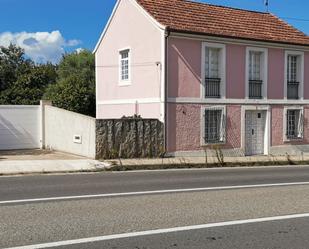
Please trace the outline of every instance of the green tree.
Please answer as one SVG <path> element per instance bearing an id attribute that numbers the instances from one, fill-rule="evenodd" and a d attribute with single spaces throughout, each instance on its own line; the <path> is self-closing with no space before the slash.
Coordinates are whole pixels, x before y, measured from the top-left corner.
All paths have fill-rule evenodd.
<path id="1" fill-rule="evenodd" d="M 47 87 L 55 82 L 57 77 L 56 69 L 54 65 L 50 64 L 40 65 L 32 66 L 29 71 L 19 76 L 17 80 L 13 83 L 11 87 L 4 92 L 5 96 L 9 99 L 5 102 L 9 102 L 9 104 L 18 105 L 35 105 L 40 103 L 38 102 L 42 99 Z"/>
<path id="2" fill-rule="evenodd" d="M 43 96 L 47 86 L 50 84 L 55 82 L 57 77 L 55 66 L 51 64 L 37 65 L 29 59 L 25 58 L 24 50 L 15 45 L 11 45 L 8 47 L 0 47 L 0 104 L 4 105 L 9 104 L 22 104 L 27 105 L 38 104 L 40 100 Z"/>
<path id="3" fill-rule="evenodd" d="M 47 89 L 44 98 L 52 101 L 54 106 L 87 115 L 95 116 L 95 62 L 94 55 L 90 51 L 84 50 L 79 53 L 76 52 L 64 55 L 58 66 L 57 72 L 58 74 L 58 79 L 56 84 L 51 84 Z"/>
<path id="4" fill-rule="evenodd" d="M 32 65 L 32 63 L 30 60 L 26 60 L 24 56 L 24 50 L 16 46 L 11 44 L 9 47 L 0 46 L 0 90 L 4 90 L 9 88 L 13 82 L 14 83 L 17 79 L 17 78 L 25 72 L 27 72 Z"/>

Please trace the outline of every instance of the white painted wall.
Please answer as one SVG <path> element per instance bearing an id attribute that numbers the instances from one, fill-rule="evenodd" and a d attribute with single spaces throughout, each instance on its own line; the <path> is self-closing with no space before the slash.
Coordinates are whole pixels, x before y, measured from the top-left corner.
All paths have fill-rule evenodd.
<path id="1" fill-rule="evenodd" d="M 43 123 L 45 123 L 45 146 L 47 149 L 51 149 L 70 153 L 87 157 L 91 158 L 95 158 L 95 119 L 93 118 L 76 113 L 57 108 L 52 106 L 47 105 L 43 108 L 45 108 L 45 118 Z M 81 136 L 81 143 L 77 143 L 73 141 L 75 135 Z"/>
<path id="2" fill-rule="evenodd" d="M 0 150 L 32 149 L 41 147 L 41 111 L 40 106 L 0 106 Z"/>

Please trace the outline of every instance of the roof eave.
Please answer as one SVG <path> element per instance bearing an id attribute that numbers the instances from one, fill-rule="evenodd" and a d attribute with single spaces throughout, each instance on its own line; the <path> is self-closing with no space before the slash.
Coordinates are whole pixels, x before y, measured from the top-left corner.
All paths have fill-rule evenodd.
<path id="1" fill-rule="evenodd" d="M 297 46 L 308 47 L 309 49 L 309 44 L 288 42 L 282 41 L 277 41 L 261 39 L 248 38 L 242 37 L 232 36 L 216 34 L 207 33 L 203 32 L 193 31 L 180 30 L 172 28 L 167 27 L 166 29 L 170 32 L 186 34 L 198 35 L 203 36 L 209 36 L 221 38 L 232 39 L 237 39 L 247 41 L 261 42 L 265 42 L 275 44 L 288 45 Z"/>

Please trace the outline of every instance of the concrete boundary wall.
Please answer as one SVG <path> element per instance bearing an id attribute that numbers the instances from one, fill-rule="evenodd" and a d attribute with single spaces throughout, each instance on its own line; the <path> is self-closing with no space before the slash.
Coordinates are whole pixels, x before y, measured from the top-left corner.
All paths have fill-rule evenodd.
<path id="1" fill-rule="evenodd" d="M 111 119 L 97 120 L 91 117 L 72 112 L 52 106 L 49 101 L 41 101 L 40 105 L 32 106 L 0 106 L 0 150 L 31 149 L 37 149 L 42 148 L 74 154 L 90 158 L 105 159 L 126 158 L 156 158 L 164 155 L 164 124 L 157 119 L 145 119 L 135 118 Z"/>
<path id="2" fill-rule="evenodd" d="M 70 153 L 90 158 L 95 158 L 96 154 L 95 145 L 95 141 L 96 123 L 95 118 L 64 110 L 59 108 L 53 107 L 49 101 L 41 101 L 39 105 L 0 105 L 0 150 L 38 149 L 43 148 Z"/>
<path id="3" fill-rule="evenodd" d="M 68 111 L 48 105 L 45 105 L 44 108 L 44 135 L 44 144 L 46 149 L 50 149 L 74 154 L 91 158 L 95 158 L 95 118 Z"/>

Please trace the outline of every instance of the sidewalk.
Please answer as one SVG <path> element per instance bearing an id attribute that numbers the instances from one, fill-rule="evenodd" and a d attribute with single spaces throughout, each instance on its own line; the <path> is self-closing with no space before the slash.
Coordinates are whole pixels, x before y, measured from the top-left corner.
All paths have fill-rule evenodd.
<path id="1" fill-rule="evenodd" d="M 47 151 L 37 150 L 23 150 L 19 151 L 4 151 L 0 152 L 0 175 L 7 175 L 30 174 L 55 173 L 84 172 L 88 172 L 98 171 L 104 169 L 106 165 L 105 163 L 90 159 L 69 154 L 58 152 Z"/>
<path id="2" fill-rule="evenodd" d="M 0 176 L 7 175 L 36 174 L 53 173 L 96 172 L 105 170 L 110 171 L 141 170 L 169 169 L 186 168 L 202 168 L 225 167 L 258 166 L 272 166 L 303 165 L 309 165 L 309 154 L 305 154 L 301 156 L 261 156 L 239 157 L 224 157 L 224 162 L 219 162 L 218 158 L 214 157 L 208 157 L 206 162 L 206 157 L 185 157 L 169 158 L 147 159 L 119 159 L 100 161 L 89 159 L 82 157 L 65 153 L 49 151 L 35 150 L 20 151 L 0 152 Z"/>

